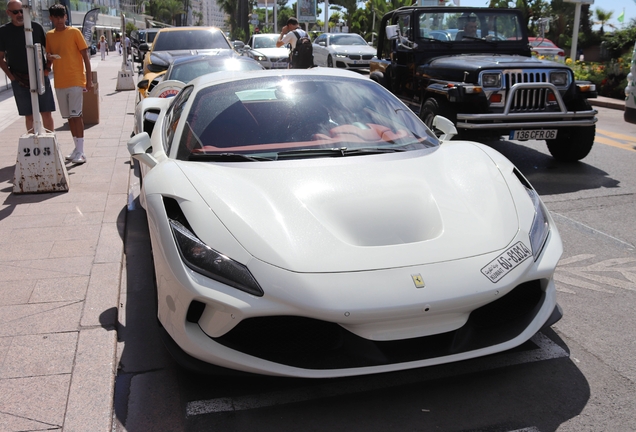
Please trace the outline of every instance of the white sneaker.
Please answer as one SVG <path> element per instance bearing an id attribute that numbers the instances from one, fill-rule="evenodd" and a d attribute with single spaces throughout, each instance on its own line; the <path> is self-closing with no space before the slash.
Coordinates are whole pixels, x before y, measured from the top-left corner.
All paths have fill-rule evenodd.
<path id="1" fill-rule="evenodd" d="M 65 159 L 68 163 L 69 162 L 76 158 L 78 154 L 77 150 L 75 148 L 72 153 L 66 156 Z"/>
<path id="2" fill-rule="evenodd" d="M 82 164 L 86 163 L 86 159 L 84 154 L 80 152 L 76 153 L 74 158 L 70 161 L 74 164 Z"/>

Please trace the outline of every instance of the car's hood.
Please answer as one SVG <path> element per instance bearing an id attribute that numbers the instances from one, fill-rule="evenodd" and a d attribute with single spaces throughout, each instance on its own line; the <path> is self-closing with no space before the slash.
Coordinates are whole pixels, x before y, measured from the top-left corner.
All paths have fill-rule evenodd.
<path id="1" fill-rule="evenodd" d="M 357 271 L 407 266 L 452 260 L 488 253 L 505 247 L 518 232 L 518 219 L 514 203 L 506 182 L 492 160 L 475 144 L 458 142 L 445 144 L 436 150 L 413 151 L 397 154 L 273 162 L 217 163 L 179 162 L 183 172 L 224 225 L 248 252 L 258 259 L 279 267 L 298 272 L 328 272 Z M 214 239 L 214 233 L 201 235 L 205 227 L 193 227 L 202 238 Z"/>
<path id="2" fill-rule="evenodd" d="M 227 49 L 217 49 L 195 50 L 185 50 L 163 51 L 152 52 L 150 58 L 151 63 L 156 66 L 164 66 L 167 68 L 172 60 L 176 57 L 196 55 L 231 55 L 235 52 L 229 48 Z"/>
<path id="3" fill-rule="evenodd" d="M 336 52 L 340 53 L 357 54 L 367 54 L 376 55 L 377 49 L 370 46 L 358 45 L 339 45 L 334 44 L 329 47 Z"/>
<path id="4" fill-rule="evenodd" d="M 286 48 L 259 48 L 257 49 L 252 49 L 253 52 L 258 53 L 265 56 L 269 58 L 272 57 L 285 57 L 289 56 L 289 50 Z"/>
<path id="5" fill-rule="evenodd" d="M 453 55 L 433 58 L 427 65 L 435 69 L 448 69 L 477 70 L 485 68 L 513 69 L 518 68 L 522 68 L 545 67 L 551 63 L 534 57 L 529 57 L 517 55 L 495 55 L 491 54 L 483 55 L 463 54 L 461 55 Z M 555 62 L 552 66 L 559 67 L 563 67 L 563 65 Z"/>

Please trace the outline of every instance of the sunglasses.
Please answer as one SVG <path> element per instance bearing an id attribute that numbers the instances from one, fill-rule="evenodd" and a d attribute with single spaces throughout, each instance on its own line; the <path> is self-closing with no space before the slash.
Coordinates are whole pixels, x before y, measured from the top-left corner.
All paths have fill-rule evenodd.
<path id="1" fill-rule="evenodd" d="M 21 9 L 19 10 L 10 10 L 10 12 L 14 15 L 23 14 L 23 10 Z"/>

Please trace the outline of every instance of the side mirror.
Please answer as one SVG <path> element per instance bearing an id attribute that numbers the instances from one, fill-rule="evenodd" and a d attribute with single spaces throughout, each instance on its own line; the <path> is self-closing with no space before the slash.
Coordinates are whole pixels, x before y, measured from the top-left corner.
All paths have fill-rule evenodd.
<path id="1" fill-rule="evenodd" d="M 151 168 L 155 166 L 158 162 L 150 153 L 146 153 L 147 149 L 151 147 L 151 140 L 149 134 L 146 132 L 141 132 L 130 139 L 127 144 L 127 147 L 132 157 L 147 165 Z"/>
<path id="2" fill-rule="evenodd" d="M 441 141 L 446 141 L 450 140 L 453 136 L 457 135 L 457 131 L 454 125 L 451 121 L 444 117 L 438 115 L 433 118 L 432 125 L 435 129 L 441 130 L 443 134 L 439 137 Z"/>
<path id="3" fill-rule="evenodd" d="M 140 51 L 145 53 L 149 51 L 150 49 L 150 45 L 149 47 L 148 43 L 142 43 L 139 47 L 139 49 Z"/>
<path id="4" fill-rule="evenodd" d="M 399 36 L 399 29 L 398 25 L 390 25 L 386 27 L 385 31 L 387 39 L 392 40 L 396 40 Z"/>
<path id="5" fill-rule="evenodd" d="M 322 47 L 326 46 L 326 42 L 324 41 L 319 41 L 318 44 L 320 46 L 324 46 Z"/>

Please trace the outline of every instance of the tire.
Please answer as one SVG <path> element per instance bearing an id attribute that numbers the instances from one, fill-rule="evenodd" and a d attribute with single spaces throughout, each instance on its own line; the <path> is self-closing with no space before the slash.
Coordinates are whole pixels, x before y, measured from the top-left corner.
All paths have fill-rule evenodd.
<path id="1" fill-rule="evenodd" d="M 563 162 L 576 162 L 586 157 L 591 150 L 594 143 L 595 133 L 595 126 L 579 127 L 560 129 L 559 128 L 557 138 L 552 140 L 546 140 L 547 147 L 552 156 L 557 160 Z"/>
<path id="2" fill-rule="evenodd" d="M 333 60 L 331 55 L 329 55 L 327 59 L 327 67 L 332 68 L 334 67 Z"/>
<path id="3" fill-rule="evenodd" d="M 625 107 L 624 116 L 624 120 L 627 122 L 632 123 L 636 123 L 636 108 Z"/>
<path id="4" fill-rule="evenodd" d="M 456 112 L 455 114 L 447 101 L 431 97 L 425 100 L 421 106 L 419 115 L 421 120 L 432 130 L 437 133 L 433 128 L 432 123 L 435 116 L 439 115 L 444 117 L 456 124 Z"/>

